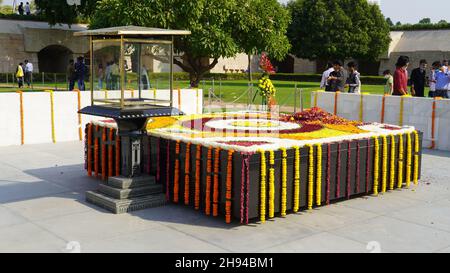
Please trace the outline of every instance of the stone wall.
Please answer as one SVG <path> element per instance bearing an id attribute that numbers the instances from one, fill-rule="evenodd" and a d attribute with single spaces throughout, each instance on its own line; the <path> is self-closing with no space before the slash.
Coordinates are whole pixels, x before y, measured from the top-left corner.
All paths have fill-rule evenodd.
<path id="1" fill-rule="evenodd" d="M 0 53 L 1 51 L 0 60 L 0 73 L 13 73 L 15 70 L 17 65 L 27 59 L 33 63 L 37 64 L 38 60 L 37 58 L 37 54 L 33 52 L 25 52 L 24 47 L 24 42 L 23 35 L 14 34 L 0 33 Z"/>

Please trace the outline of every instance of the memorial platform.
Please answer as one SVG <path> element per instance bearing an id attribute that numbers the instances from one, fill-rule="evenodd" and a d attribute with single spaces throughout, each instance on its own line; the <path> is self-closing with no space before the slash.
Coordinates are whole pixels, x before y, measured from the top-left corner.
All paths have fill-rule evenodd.
<path id="1" fill-rule="evenodd" d="M 167 201 L 186 205 L 212 216 L 223 216 L 228 224 L 234 220 L 244 224 L 257 220 L 263 222 L 268 219 L 317 207 L 363 195 L 377 194 L 418 184 L 421 170 L 421 133 L 409 126 L 402 127 L 376 123 L 362 123 L 343 119 L 316 108 L 292 115 L 276 115 L 264 112 L 241 112 L 169 117 L 157 117 L 149 120 L 147 125 L 148 137 L 143 146 L 144 172 L 155 177 L 156 183 L 161 184 Z M 116 136 L 116 124 L 113 120 L 94 121 L 86 127 L 86 169 L 89 175 L 108 181 L 108 177 L 120 176 L 120 138 Z"/>

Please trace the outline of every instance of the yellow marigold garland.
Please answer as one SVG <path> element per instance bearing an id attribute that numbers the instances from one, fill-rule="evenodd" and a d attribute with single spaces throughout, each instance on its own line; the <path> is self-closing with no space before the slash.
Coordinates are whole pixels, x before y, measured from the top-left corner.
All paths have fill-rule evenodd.
<path id="1" fill-rule="evenodd" d="M 261 174 L 260 193 L 260 199 L 261 197 L 260 204 L 260 219 L 263 224 L 265 222 L 266 210 L 266 170 L 267 172 L 266 165 L 266 161 L 265 152 L 262 150 L 258 151 L 261 155 Z"/>
<path id="2" fill-rule="evenodd" d="M 275 171 L 274 167 L 275 161 L 274 151 L 269 151 L 269 218 L 273 218 L 274 217 L 275 203 Z"/>
<path id="3" fill-rule="evenodd" d="M 323 145 L 319 144 L 317 146 L 317 171 L 316 190 L 316 204 L 317 206 L 321 206 L 321 199 L 322 177 L 322 155 L 323 157 L 322 150 L 322 146 Z"/>
<path id="4" fill-rule="evenodd" d="M 414 175 L 413 177 L 414 181 L 414 185 L 418 185 L 419 169 L 419 156 L 420 148 L 419 139 L 419 135 L 417 131 L 414 131 L 415 139 L 415 148 L 414 153 L 415 151 L 414 158 Z"/>
<path id="5" fill-rule="evenodd" d="M 295 153 L 294 166 L 295 170 L 294 185 L 294 204 L 293 209 L 294 213 L 298 212 L 299 211 L 300 203 L 300 148 L 297 146 L 294 147 Z"/>
<path id="6" fill-rule="evenodd" d="M 382 168 L 382 193 L 385 193 L 387 189 L 387 179 L 388 161 L 388 149 L 387 144 L 388 146 L 387 137 L 388 136 L 383 135 L 382 137 L 383 145 L 383 149 Z"/>
<path id="7" fill-rule="evenodd" d="M 281 216 L 286 216 L 287 198 L 287 153 L 286 148 L 283 148 L 281 149 L 282 153 L 282 178 L 281 197 Z"/>
<path id="8" fill-rule="evenodd" d="M 312 145 L 308 145 L 309 149 L 309 169 L 308 196 L 308 210 L 311 210 L 313 206 L 314 186 L 314 148 Z"/>
<path id="9" fill-rule="evenodd" d="M 395 184 L 395 165 L 396 149 L 395 136 L 393 135 L 391 135 L 391 147 L 390 166 L 390 184 L 389 188 L 390 190 L 394 190 Z"/>
<path id="10" fill-rule="evenodd" d="M 407 157 L 406 176 L 406 185 L 409 189 L 411 183 L 411 179 L 412 155 L 412 144 L 411 133 L 408 133 L 407 136 Z"/>
<path id="11" fill-rule="evenodd" d="M 398 183 L 397 188 L 402 188 L 403 182 L 403 165 L 404 151 L 403 138 L 403 134 L 400 134 L 399 137 L 399 150 L 398 175 Z"/>
<path id="12" fill-rule="evenodd" d="M 374 178 L 373 189 L 374 195 L 378 195 L 379 179 L 379 158 L 380 154 L 379 143 L 379 139 L 376 137 L 374 137 L 375 148 L 374 161 Z"/>

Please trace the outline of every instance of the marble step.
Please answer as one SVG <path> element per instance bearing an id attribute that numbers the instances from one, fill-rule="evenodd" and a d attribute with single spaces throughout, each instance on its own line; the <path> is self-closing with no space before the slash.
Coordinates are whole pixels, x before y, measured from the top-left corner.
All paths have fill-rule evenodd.
<path id="1" fill-rule="evenodd" d="M 138 210 L 156 207 L 162 206 L 167 203 L 165 194 L 155 194 L 139 197 L 128 199 L 122 199 L 122 200 L 109 197 L 99 192 L 89 191 L 86 194 L 86 200 L 91 203 L 108 210 L 116 214 L 125 213 Z"/>
<path id="2" fill-rule="evenodd" d="M 116 188 L 104 184 L 100 184 L 98 190 L 99 192 L 116 199 L 125 199 L 142 196 L 147 195 L 162 193 L 163 192 L 162 185 L 157 184 L 149 185 L 133 188 L 124 189 Z"/>
<path id="3" fill-rule="evenodd" d="M 127 189 L 134 188 L 156 184 L 156 180 L 154 176 L 144 175 L 142 176 L 130 178 L 121 176 L 114 177 L 110 177 L 107 182 L 108 185 L 114 188 L 123 189 Z"/>

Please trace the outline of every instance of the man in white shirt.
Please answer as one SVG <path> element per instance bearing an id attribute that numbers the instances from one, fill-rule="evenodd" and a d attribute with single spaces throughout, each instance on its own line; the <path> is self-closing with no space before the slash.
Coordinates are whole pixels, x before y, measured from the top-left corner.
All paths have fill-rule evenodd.
<path id="1" fill-rule="evenodd" d="M 33 68 L 33 64 L 27 60 L 25 60 L 25 82 L 27 83 L 28 87 L 29 88 L 30 88 L 32 79 Z"/>
<path id="2" fill-rule="evenodd" d="M 29 2 L 26 2 L 25 9 L 25 14 L 27 15 L 31 15 L 31 10 Z"/>
<path id="3" fill-rule="evenodd" d="M 320 87 L 321 89 L 325 88 L 325 91 L 330 91 L 329 88 L 328 79 L 330 75 L 330 73 L 334 71 L 333 65 L 330 61 L 327 65 L 327 70 L 323 72 Z"/>

